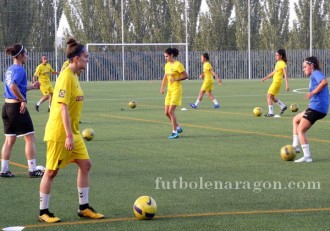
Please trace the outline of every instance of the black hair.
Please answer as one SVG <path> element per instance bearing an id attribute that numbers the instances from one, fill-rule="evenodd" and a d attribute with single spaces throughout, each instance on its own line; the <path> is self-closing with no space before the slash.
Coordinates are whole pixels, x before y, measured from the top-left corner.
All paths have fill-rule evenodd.
<path id="1" fill-rule="evenodd" d="M 71 59 L 77 56 L 80 56 L 81 53 L 84 52 L 85 48 L 85 46 L 77 42 L 75 39 L 71 38 L 70 38 L 67 43 L 67 47 L 66 52 L 67 58 Z"/>
<path id="2" fill-rule="evenodd" d="M 169 55 L 173 55 L 173 57 L 178 57 L 179 53 L 179 50 L 176 48 L 167 48 L 165 51 L 165 53 Z"/>
<path id="3" fill-rule="evenodd" d="M 17 58 L 19 54 L 23 54 L 25 53 L 25 49 L 24 49 L 23 45 L 19 44 L 15 44 L 11 46 L 6 48 L 6 52 L 5 50 L 6 55 L 10 55 L 14 58 Z"/>
<path id="4" fill-rule="evenodd" d="M 318 60 L 317 57 L 313 56 L 305 58 L 305 60 L 304 60 L 307 64 L 312 65 L 313 65 L 315 70 L 320 70 L 320 65 Z"/>
<path id="5" fill-rule="evenodd" d="M 205 53 L 201 55 L 207 60 L 208 62 L 209 60 L 209 54 L 207 53 Z"/>
<path id="6" fill-rule="evenodd" d="M 286 63 L 287 63 L 286 50 L 284 49 L 280 49 L 276 52 L 281 56 L 282 56 L 282 60 Z"/>

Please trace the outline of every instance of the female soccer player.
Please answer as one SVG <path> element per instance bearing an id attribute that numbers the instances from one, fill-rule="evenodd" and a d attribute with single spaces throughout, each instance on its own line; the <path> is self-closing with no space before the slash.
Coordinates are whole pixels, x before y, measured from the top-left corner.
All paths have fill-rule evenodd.
<path id="1" fill-rule="evenodd" d="M 304 111 L 300 113 L 293 118 L 293 142 L 292 146 L 295 147 L 298 152 L 300 151 L 299 144 L 299 140 L 303 151 L 303 157 L 295 161 L 296 163 L 307 162 L 312 162 L 311 154 L 309 148 L 309 146 L 306 134 L 307 132 L 317 120 L 324 118 L 327 115 L 329 106 L 329 95 L 328 84 L 326 76 L 320 71 L 320 67 L 318 59 L 313 56 L 305 59 L 303 63 L 303 70 L 305 75 L 310 77 L 309 92 L 305 96 L 305 98 L 310 100 L 308 108 Z"/>
<path id="2" fill-rule="evenodd" d="M 75 39 L 71 39 L 67 42 L 68 46 L 66 52 L 67 56 L 70 60 L 69 66 L 62 71 L 57 79 L 54 91 L 54 96 L 48 121 L 46 126 L 44 139 L 47 143 L 47 160 L 45 172 L 40 184 L 40 207 L 39 220 L 49 223 L 59 222 L 60 218 L 54 216 L 49 210 L 49 202 L 52 183 L 60 168 L 63 168 L 72 161 L 78 165 L 77 186 L 78 190 L 79 204 L 78 216 L 83 217 L 97 219 L 104 218 L 104 215 L 96 212 L 89 204 L 89 173 L 91 166 L 91 162 L 85 144 L 79 131 L 79 121 L 82 109 L 84 96 L 78 80 L 77 73 L 85 68 L 88 61 L 88 52 L 82 44 L 77 43 Z"/>
<path id="3" fill-rule="evenodd" d="M 39 81 L 41 85 L 40 86 L 40 91 L 42 92 L 43 96 L 37 103 L 34 108 L 39 112 L 39 107 L 42 103 L 48 99 L 49 103 L 48 111 L 49 113 L 51 105 L 53 94 L 53 87 L 51 83 L 50 76 L 50 74 L 54 74 L 58 75 L 59 73 L 53 70 L 53 69 L 49 63 L 48 64 L 48 59 L 46 55 L 43 55 L 41 59 L 41 63 L 36 69 L 35 73 L 33 77 L 33 82 L 38 78 Z"/>
<path id="4" fill-rule="evenodd" d="M 206 93 L 211 100 L 212 100 L 214 104 L 213 108 L 219 108 L 220 106 L 218 102 L 212 94 L 214 79 L 213 81 L 213 77 L 214 75 L 217 79 L 220 86 L 222 82 L 220 78 L 214 71 L 209 61 L 209 55 L 208 53 L 204 53 L 201 57 L 201 61 L 203 64 L 203 73 L 198 77 L 200 78 L 204 78 L 204 81 L 199 93 L 198 97 L 195 103 L 188 104 L 193 108 L 195 109 L 199 106 L 198 105 L 202 100 L 204 94 Z"/>
<path id="5" fill-rule="evenodd" d="M 20 137 L 23 136 L 25 140 L 25 152 L 28 164 L 29 172 L 29 177 L 42 177 L 43 173 L 42 171 L 36 169 L 36 159 L 35 140 L 33 124 L 29 113 L 26 107 L 27 101 L 27 91 L 33 89 L 38 89 L 40 85 L 38 81 L 28 85 L 26 72 L 23 66 L 27 62 L 28 57 L 26 49 L 20 44 L 16 44 L 6 49 L 6 54 L 13 56 L 13 64 L 6 70 L 4 85 L 4 91 L 5 103 L 2 109 L 2 116 L 4 127 L 5 140 L 2 148 L 1 167 L 0 177 L 12 177 L 16 176 L 9 171 L 9 161 L 12 149 L 16 141 L 16 137 Z"/>
<path id="6" fill-rule="evenodd" d="M 172 124 L 172 132 L 168 138 L 170 139 L 174 139 L 179 137 L 178 133 L 180 133 L 184 130 L 179 126 L 175 113 L 176 106 L 181 106 L 182 96 L 182 86 L 181 81 L 187 79 L 188 77 L 184 67 L 180 62 L 175 59 L 179 56 L 179 51 L 175 48 L 169 48 L 165 50 L 164 55 L 167 62 L 165 65 L 165 72 L 159 93 L 163 94 L 166 83 L 167 85 L 167 93 L 165 99 L 165 114 L 170 120 Z"/>
<path id="7" fill-rule="evenodd" d="M 276 53 L 275 58 L 277 62 L 276 63 L 274 71 L 267 75 L 266 77 L 262 78 L 262 82 L 272 77 L 273 77 L 273 81 L 270 87 L 269 88 L 267 95 L 267 99 L 269 111 L 265 116 L 268 117 L 272 117 L 274 116 L 273 103 L 277 103 L 281 108 L 281 110 L 280 114 L 282 115 L 288 107 L 276 97 L 281 89 L 283 76 L 285 80 L 286 84 L 286 91 L 289 91 L 289 88 L 287 75 L 286 64 L 287 60 L 286 53 L 285 49 L 279 49 Z"/>

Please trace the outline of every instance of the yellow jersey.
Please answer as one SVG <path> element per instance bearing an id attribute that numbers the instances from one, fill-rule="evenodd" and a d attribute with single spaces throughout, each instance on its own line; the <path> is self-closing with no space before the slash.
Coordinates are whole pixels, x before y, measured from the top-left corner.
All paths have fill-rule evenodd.
<path id="1" fill-rule="evenodd" d="M 37 76 L 40 83 L 46 82 L 50 82 L 50 74 L 54 72 L 55 72 L 49 63 L 45 64 L 42 64 L 38 65 L 34 74 L 34 76 Z"/>
<path id="2" fill-rule="evenodd" d="M 74 140 L 79 140 L 80 136 L 79 127 L 79 123 L 82 109 L 83 105 L 83 92 L 80 86 L 79 81 L 77 75 L 74 74 L 70 68 L 66 68 L 66 69 L 62 71 L 57 79 L 55 86 L 49 117 L 45 130 L 44 141 L 65 141 L 66 137 L 66 133 L 64 128 L 62 116 L 61 111 L 61 103 L 68 105 L 69 116 L 70 120 L 70 124 Z"/>
<path id="3" fill-rule="evenodd" d="M 204 62 L 203 66 L 204 80 L 206 82 L 214 83 L 212 82 L 214 82 L 213 75 L 211 71 L 212 67 L 210 63 L 208 62 Z"/>
<path id="4" fill-rule="evenodd" d="M 282 83 L 283 78 L 284 74 L 284 68 L 286 68 L 286 63 L 282 60 L 279 61 L 278 60 L 275 66 L 275 72 L 273 76 L 273 82 Z"/>
<path id="5" fill-rule="evenodd" d="M 181 81 L 176 81 L 172 83 L 170 81 L 171 77 L 172 78 L 175 80 L 179 79 L 181 75 L 181 73 L 185 71 L 185 69 L 181 62 L 180 62 L 176 60 L 175 62 L 167 62 L 165 65 L 165 74 L 167 75 L 168 85 L 168 90 L 172 90 L 183 87 L 182 86 L 181 83 Z"/>

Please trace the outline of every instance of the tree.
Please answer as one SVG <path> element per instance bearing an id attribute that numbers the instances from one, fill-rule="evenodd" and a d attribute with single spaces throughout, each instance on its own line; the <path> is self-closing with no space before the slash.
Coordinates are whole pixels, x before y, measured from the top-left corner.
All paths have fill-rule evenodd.
<path id="1" fill-rule="evenodd" d="M 263 15 L 261 25 L 261 49 L 270 49 L 275 50 L 281 48 L 287 48 L 289 37 L 289 0 L 264 0 L 263 7 Z"/>

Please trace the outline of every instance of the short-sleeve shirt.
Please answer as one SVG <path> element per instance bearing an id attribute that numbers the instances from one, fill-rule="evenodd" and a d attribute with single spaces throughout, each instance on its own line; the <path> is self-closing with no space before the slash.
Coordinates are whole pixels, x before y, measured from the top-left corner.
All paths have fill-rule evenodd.
<path id="1" fill-rule="evenodd" d="M 54 72 L 55 72 L 49 63 L 45 64 L 47 65 L 41 64 L 37 66 L 34 76 L 37 76 L 40 83 L 46 82 L 50 82 L 50 74 Z"/>
<path id="2" fill-rule="evenodd" d="M 175 62 L 167 62 L 165 65 L 165 74 L 167 74 L 168 86 L 167 90 L 174 90 L 182 87 L 181 82 L 182 81 L 176 81 L 172 83 L 170 81 L 171 77 L 172 78 L 175 80 L 180 78 L 181 74 L 181 73 L 185 71 L 185 69 L 181 62 L 180 62 L 176 60 Z"/>
<path id="3" fill-rule="evenodd" d="M 212 71 L 211 73 L 212 68 L 211 64 L 208 62 L 204 62 L 203 66 L 204 80 L 206 82 L 208 82 L 213 83 L 214 81 Z"/>
<path id="4" fill-rule="evenodd" d="M 284 74 L 284 70 L 287 66 L 285 62 L 283 60 L 279 60 L 279 62 L 278 60 L 275 66 L 275 72 L 273 76 L 273 82 L 282 83 L 283 78 Z"/>
<path id="5" fill-rule="evenodd" d="M 69 116 L 70 120 L 70 124 L 74 140 L 78 140 L 80 135 L 79 128 L 79 123 L 82 109 L 83 105 L 83 92 L 80 86 L 77 75 L 74 74 L 70 68 L 66 68 L 66 69 L 62 71 L 57 79 L 54 90 L 53 94 L 53 98 L 48 121 L 46 127 L 45 132 L 44 141 L 65 141 L 66 137 L 61 111 L 61 103 L 68 105 Z"/>
<path id="6" fill-rule="evenodd" d="M 329 94 L 328 85 L 326 85 L 321 91 L 311 97 L 309 104 L 309 108 L 310 108 L 319 112 L 326 114 L 328 113 L 329 103 Z M 311 92 L 318 86 L 323 79 L 326 79 L 325 75 L 320 71 L 318 70 L 314 70 L 311 75 L 310 77 L 309 90 Z"/>
<path id="7" fill-rule="evenodd" d="M 4 94 L 5 99 L 6 98 L 13 99 L 17 99 L 17 98 L 13 93 L 10 88 L 11 83 L 12 84 L 16 84 L 17 85 L 20 92 L 24 98 L 26 100 L 27 100 L 26 96 L 27 90 L 27 77 L 25 69 L 20 65 L 14 64 L 7 69 L 7 70 L 5 74 Z"/>

